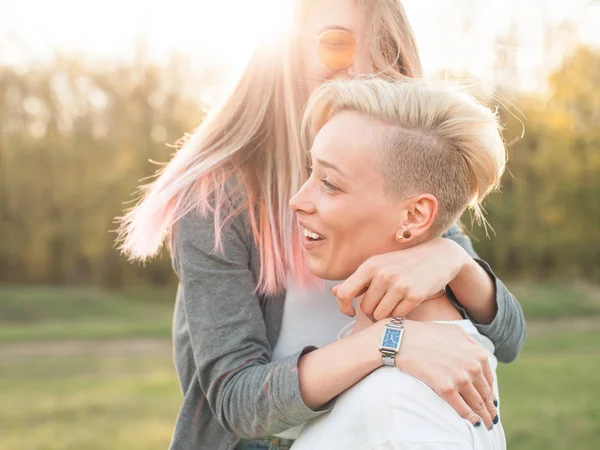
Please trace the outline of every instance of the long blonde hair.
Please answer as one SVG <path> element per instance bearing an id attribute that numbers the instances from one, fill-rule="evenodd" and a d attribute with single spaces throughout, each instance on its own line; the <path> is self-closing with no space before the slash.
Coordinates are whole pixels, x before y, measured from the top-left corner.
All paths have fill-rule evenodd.
<path id="1" fill-rule="evenodd" d="M 477 221 L 484 221 L 481 204 L 490 191 L 498 189 L 507 159 L 506 148 L 501 134 L 502 128 L 497 113 L 484 106 L 465 90 L 455 86 L 415 79 L 392 82 L 374 78 L 329 82 L 322 86 L 311 96 L 303 120 L 303 135 L 308 147 L 321 128 L 336 115 L 344 111 L 353 111 L 386 125 L 382 134 L 375 157 L 386 183 L 386 192 L 396 198 L 405 198 L 424 193 L 432 194 L 438 200 L 438 212 L 429 231 L 430 236 L 439 236 L 455 222 L 468 206 L 473 208 Z"/>
<path id="2" fill-rule="evenodd" d="M 222 105 L 211 113 L 187 139 L 168 164 L 158 172 L 155 180 L 141 187 L 142 196 L 138 203 L 120 219 L 119 235 L 120 249 L 132 259 L 144 261 L 156 255 L 180 218 L 193 211 L 206 215 L 213 214 L 217 249 L 221 248 L 221 232 L 230 220 L 243 211 L 247 211 L 255 244 L 259 250 L 260 266 L 257 288 L 260 293 L 273 294 L 284 289 L 288 270 L 299 282 L 311 279 L 304 265 L 304 253 L 298 226 L 287 203 L 308 177 L 308 162 L 306 150 L 302 147 L 300 127 L 303 108 L 308 96 L 303 82 L 301 53 L 297 36 L 291 33 L 284 39 L 277 39 L 258 46 L 233 91 Z M 367 29 L 372 37 L 370 45 L 371 72 L 392 78 L 421 76 L 421 66 L 412 31 L 400 0 L 355 0 L 364 12 Z M 301 30 L 316 0 L 295 0 L 292 29 Z"/>

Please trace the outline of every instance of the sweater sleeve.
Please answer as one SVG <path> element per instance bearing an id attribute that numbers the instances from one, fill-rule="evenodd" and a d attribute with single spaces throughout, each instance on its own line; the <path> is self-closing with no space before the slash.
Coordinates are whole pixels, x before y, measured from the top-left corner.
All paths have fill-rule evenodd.
<path id="1" fill-rule="evenodd" d="M 247 230 L 246 216 L 241 214 L 222 230 L 222 250 L 214 250 L 215 232 L 212 214 L 205 217 L 190 213 L 176 224 L 172 247 L 175 269 L 179 277 L 183 302 L 199 384 L 213 413 L 223 428 L 243 438 L 254 438 L 276 433 L 300 424 L 319 415 L 331 406 L 326 404 L 320 411 L 312 411 L 303 401 L 300 393 L 297 363 L 301 355 L 314 349 L 310 347 L 276 362 L 270 362 L 272 350 L 268 341 L 265 321 L 256 290 L 256 279 L 251 267 L 251 237 Z"/>
<path id="2" fill-rule="evenodd" d="M 470 240 L 455 223 L 444 236 L 456 242 L 464 248 L 488 274 L 494 282 L 496 294 L 497 313 L 491 324 L 479 324 L 470 318 L 467 311 L 460 304 L 460 299 L 456 299 L 450 291 L 451 296 L 465 317 L 471 320 L 480 333 L 491 339 L 495 346 L 495 354 L 498 360 L 505 363 L 513 362 L 518 356 L 525 341 L 526 331 L 524 315 L 518 301 L 501 280 L 497 278 L 488 264 L 480 259 L 474 249 Z"/>

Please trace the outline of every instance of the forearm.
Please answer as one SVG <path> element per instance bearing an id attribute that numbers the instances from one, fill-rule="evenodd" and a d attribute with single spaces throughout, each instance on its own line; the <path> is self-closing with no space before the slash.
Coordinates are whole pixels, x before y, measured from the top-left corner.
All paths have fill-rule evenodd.
<path id="1" fill-rule="evenodd" d="M 471 318 L 479 324 L 490 324 L 495 318 L 497 313 L 496 290 L 494 281 L 486 271 L 472 258 L 468 258 L 466 262 L 456 278 L 448 284 L 454 295 L 465 309 Z"/>
<path id="2" fill-rule="evenodd" d="M 487 264 L 480 260 L 475 261 L 483 267 L 493 281 L 495 286 L 496 295 L 497 313 L 493 320 L 490 324 L 480 324 L 473 320 L 475 325 L 479 332 L 491 339 L 494 343 L 496 349 L 495 354 L 500 362 L 508 363 L 516 359 L 523 345 L 526 335 L 526 329 L 524 316 L 518 301 L 501 281 L 493 273 Z"/>
<path id="3" fill-rule="evenodd" d="M 484 287 L 484 292 L 479 292 L 474 286 L 470 286 L 463 280 L 471 277 L 462 277 L 449 285 L 459 305 L 474 323 L 478 331 L 492 340 L 496 348 L 495 354 L 500 362 L 511 362 L 518 356 L 526 336 L 525 322 L 522 310 L 517 300 L 500 280 L 494 274 L 488 264 L 479 259 L 468 237 L 462 232 L 458 226 L 454 225 L 444 237 L 448 238 L 460 245 L 473 258 L 473 262 L 482 270 L 487 277 L 472 277 L 481 281 L 476 284 Z M 487 321 L 480 322 L 471 314 L 473 310 L 474 314 L 487 316 Z M 482 302 L 482 307 L 478 307 L 478 302 Z M 491 285 L 484 286 L 489 281 Z M 493 296 L 489 296 L 493 290 Z M 490 320 L 488 314 L 492 314 Z M 457 292 L 453 292 L 456 287 Z"/>
<path id="4" fill-rule="evenodd" d="M 381 354 L 378 349 L 379 343 L 384 327 L 383 322 L 378 322 L 335 342 L 304 355 L 300 358 L 298 368 L 301 395 L 306 405 L 312 409 L 318 408 L 352 386 L 382 365 Z"/>

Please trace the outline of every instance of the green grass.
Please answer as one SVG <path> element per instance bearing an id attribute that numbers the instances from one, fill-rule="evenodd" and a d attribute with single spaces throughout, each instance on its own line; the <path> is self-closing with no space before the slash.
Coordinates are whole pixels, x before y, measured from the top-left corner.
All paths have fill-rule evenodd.
<path id="1" fill-rule="evenodd" d="M 42 287 L 0 286 L 0 343 L 40 340 L 81 339 L 107 339 L 137 337 L 170 337 L 172 311 L 175 295 L 175 288 L 152 289 L 147 287 L 131 288 L 125 291 L 113 291 L 91 287 Z"/>
<path id="2" fill-rule="evenodd" d="M 64 289 L 48 288 L 0 287 L 0 400 L 0 448 L 4 450 L 67 450 L 73 449 L 150 450 L 167 448 L 181 399 L 178 383 L 173 369 L 169 338 L 174 290 L 131 289 L 125 292 L 113 292 L 90 288 Z M 532 329 L 522 354 L 516 363 L 499 367 L 501 415 L 510 450 L 583 450 L 599 448 L 600 435 L 600 327 L 581 327 L 568 316 L 586 316 L 588 325 L 600 317 L 600 303 L 597 290 L 580 284 L 542 284 L 514 283 L 510 285 L 520 298 Z M 136 348 L 140 337 L 150 338 L 151 346 Z M 559 328 L 554 326 L 557 317 L 566 317 L 558 322 Z"/>
<path id="3" fill-rule="evenodd" d="M 106 354 L 84 351 L 80 354 L 44 356 L 38 355 L 17 356 L 0 362 L 0 421 L 3 430 L 0 434 L 0 448 L 8 450 L 57 450 L 76 449 L 147 450 L 167 448 L 181 397 L 172 365 L 168 341 L 157 350 L 124 354 Z M 528 344 L 519 360 L 515 364 L 499 367 L 501 414 L 510 450 L 564 450 L 593 449 L 600 438 L 600 376 L 600 333 L 575 332 L 568 335 L 562 346 L 554 347 L 559 340 L 552 332 L 536 334 Z"/>
<path id="4" fill-rule="evenodd" d="M 148 287 L 130 288 L 125 291 L 115 291 L 94 287 L 0 286 L 0 321 L 10 323 L 36 323 L 52 321 L 95 320 L 118 318 L 132 320 L 155 319 L 165 313 L 170 314 L 174 299 L 174 288 L 153 289 Z"/>
<path id="5" fill-rule="evenodd" d="M 596 449 L 600 440 L 600 356 L 600 332 L 573 332 L 559 337 L 549 329 L 548 333 L 531 337 L 518 361 L 514 364 L 498 367 L 501 395 L 501 416 L 505 429 L 509 449 L 536 449 L 555 450 Z"/>
<path id="6" fill-rule="evenodd" d="M 30 325 L 3 325 L 0 329 L 0 343 L 6 344 L 25 341 L 79 339 L 115 339 L 148 337 L 169 338 L 171 334 L 171 326 L 170 317 L 166 315 L 165 319 L 149 321 L 128 321 L 120 318 L 115 320 L 109 319 L 103 322 L 95 320 L 76 322 L 64 322 L 60 321 Z"/>
<path id="7" fill-rule="evenodd" d="M 600 287 L 587 284 L 582 282 L 563 283 L 555 282 L 515 282 L 506 284 L 520 301 L 527 319 L 555 319 L 563 317 L 576 317 L 594 315 L 600 316 Z"/>
<path id="8" fill-rule="evenodd" d="M 75 355 L 16 358 L 8 363 L 2 361 L 0 376 L 4 381 L 0 385 L 0 421 L 3 430 L 0 434 L 0 448 L 7 450 L 97 450 L 138 450 L 167 449 L 181 397 L 168 350 L 160 354 L 140 355 Z"/>

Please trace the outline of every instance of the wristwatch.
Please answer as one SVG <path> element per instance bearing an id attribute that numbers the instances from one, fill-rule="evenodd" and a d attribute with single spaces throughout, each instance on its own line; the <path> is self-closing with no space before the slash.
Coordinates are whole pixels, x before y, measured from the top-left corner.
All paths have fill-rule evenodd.
<path id="1" fill-rule="evenodd" d="M 382 354 L 383 365 L 393 367 L 395 367 L 395 358 L 400 347 L 404 331 L 404 317 L 399 317 L 393 316 L 393 320 L 387 324 L 386 324 L 384 332 L 381 339 L 379 349 Z"/>

